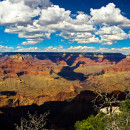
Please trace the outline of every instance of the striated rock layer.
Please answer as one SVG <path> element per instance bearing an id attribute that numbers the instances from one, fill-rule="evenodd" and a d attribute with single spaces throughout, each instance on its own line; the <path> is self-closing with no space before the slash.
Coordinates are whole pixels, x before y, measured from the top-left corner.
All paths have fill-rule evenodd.
<path id="1" fill-rule="evenodd" d="M 87 82 L 85 85 L 88 84 L 92 79 L 92 82 L 97 83 L 94 76 L 102 74 L 102 72 L 113 71 L 130 71 L 130 60 L 129 56 L 126 56 L 119 53 L 42 53 L 38 52 L 36 53 L 1 53 L 0 58 L 0 92 L 4 92 L 7 94 L 0 94 L 0 99 L 2 106 L 19 106 L 29 105 L 34 103 L 40 105 L 48 101 L 63 101 L 74 97 L 81 91 L 79 89 L 84 90 L 82 83 Z M 16 95 L 11 96 L 10 92 L 16 92 Z M 91 74 L 94 78 L 89 77 Z M 85 87 L 85 90 L 89 86 Z M 101 66 L 99 71 L 99 66 Z M 93 67 L 95 69 L 93 72 Z M 88 70 L 91 69 L 91 71 Z"/>
<path id="2" fill-rule="evenodd" d="M 105 68 L 103 69 L 105 72 L 108 71 L 115 71 L 113 72 L 122 71 L 130 71 L 130 57 L 125 57 L 127 58 L 123 59 L 114 66 L 112 67 Z"/>
<path id="3" fill-rule="evenodd" d="M 48 73 L 44 73 L 41 71 L 48 71 L 48 72 L 52 69 L 58 69 L 68 65 L 71 66 L 71 65 L 81 63 L 79 64 L 82 68 L 82 66 L 103 65 L 114 65 L 118 63 L 121 60 L 125 58 L 125 56 L 119 53 L 115 54 L 111 53 L 73 53 L 51 53 L 23 53 L 19 54 L 15 53 L 3 53 L 1 54 L 0 63 L 0 74 L 14 73 L 23 74 L 41 74 L 45 75 Z M 128 57 L 126 61 L 122 61 L 126 63 L 130 61 L 129 60 Z"/>
<path id="4" fill-rule="evenodd" d="M 94 108 L 92 102 L 97 96 L 94 92 L 101 91 L 99 92 L 109 93 L 108 96 L 118 95 L 119 100 L 123 100 L 125 96 L 122 92 L 120 96 L 119 91 L 126 92 L 130 89 L 130 57 L 123 55 L 119 53 L 42 53 L 38 52 L 36 53 L 0 53 L 0 122 L 4 129 L 9 129 L 14 128 L 14 124 L 19 122 L 21 118 L 25 116 L 28 111 L 33 113 L 37 111 L 40 115 L 45 112 L 50 111 L 49 117 L 47 121 L 48 128 L 53 129 L 73 129 L 74 123 L 78 120 L 84 119 L 91 114 L 95 114 Z M 102 105 L 102 100 L 99 100 L 97 103 L 98 106 L 99 101 Z"/>

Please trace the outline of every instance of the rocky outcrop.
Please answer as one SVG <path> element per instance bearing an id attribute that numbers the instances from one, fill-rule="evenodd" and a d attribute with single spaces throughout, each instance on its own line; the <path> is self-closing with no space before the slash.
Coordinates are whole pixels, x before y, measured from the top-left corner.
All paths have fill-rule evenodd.
<path id="1" fill-rule="evenodd" d="M 107 64 L 108 61 L 108 64 L 118 63 L 118 62 L 126 57 L 127 56 L 120 54 L 122 53 L 41 53 L 43 52 L 39 53 L 37 52 L 33 53 L 29 52 L 31 53 L 3 53 L 0 55 L 1 59 L 0 58 L 0 62 L 3 57 L 3 60 L 9 58 L 11 58 L 15 60 L 16 61 L 20 61 L 27 60 L 32 61 L 37 63 L 50 64 L 61 64 L 66 65 L 64 64 L 72 65 L 74 63 L 78 63 L 76 62 L 83 61 L 84 59 L 85 63 L 91 62 L 96 64 L 97 64 L 101 62 L 105 62 L 102 64 Z"/>
<path id="2" fill-rule="evenodd" d="M 107 59 L 105 59 L 102 57 L 96 58 L 98 59 L 94 59 L 92 60 L 91 58 L 81 57 L 83 58 L 78 57 L 78 59 L 77 57 L 74 63 L 78 64 L 76 63 L 80 62 L 84 62 L 84 64 L 82 65 L 87 66 L 100 65 L 114 65 L 117 63 L 115 61 L 111 61 Z"/>
<path id="3" fill-rule="evenodd" d="M 125 58 L 125 56 L 121 54 L 115 53 L 116 54 L 112 53 L 95 53 L 91 54 L 90 52 L 90 54 L 84 53 L 86 54 L 81 54 L 75 59 L 74 63 L 83 62 L 84 62 L 84 66 L 100 65 L 114 65 L 120 61 Z"/>
<path id="4" fill-rule="evenodd" d="M 119 72 L 124 71 L 130 71 L 130 58 L 128 57 L 122 60 L 114 66 L 105 68 L 103 69 L 105 72 L 112 71 L 116 72 L 121 71 Z"/>
<path id="5" fill-rule="evenodd" d="M 127 55 L 126 58 L 129 59 L 130 59 L 130 55 Z"/>
<path id="6" fill-rule="evenodd" d="M 45 80 L 45 78 L 52 79 L 53 79 L 53 81 L 45 81 L 44 87 L 46 84 L 47 88 L 49 83 L 50 82 L 52 87 L 57 81 L 55 82 L 54 80 L 60 80 L 59 78 L 63 78 L 66 79 L 65 83 L 68 79 L 69 81 L 73 81 L 75 80 L 83 82 L 88 77 L 82 73 L 73 72 L 76 68 L 81 67 L 97 65 L 114 65 L 113 67 L 109 68 L 110 67 L 102 69 L 105 71 L 129 71 L 130 69 L 130 60 L 129 58 L 123 59 L 124 55 L 120 54 L 92 53 L 81 53 L 83 54 L 77 53 L 72 53 L 74 54 L 68 53 L 39 53 L 34 53 L 26 54 L 26 52 L 23 56 L 23 54 L 17 54 L 13 55 L 7 54 L 0 58 L 0 75 L 4 77 L 1 81 L 1 85 L 7 79 L 13 78 L 16 79 L 16 84 L 22 83 L 20 77 L 27 74 L 30 75 L 42 75 Z M 37 102 L 36 104 L 40 104 L 47 101 L 52 101 L 56 100 L 59 101 L 63 101 L 68 99 L 76 95 L 75 90 L 71 91 L 69 91 L 69 87 L 64 90 L 66 91 L 55 89 L 55 87 L 59 87 L 59 83 L 57 86 L 54 86 L 54 91 L 53 95 L 47 95 L 47 91 L 44 95 L 39 96 L 38 94 L 35 101 L 34 98 L 29 96 L 27 97 L 29 100 L 29 104 L 31 104 Z M 13 98 L 13 104 L 14 104 L 19 101 L 19 105 L 24 100 L 23 98 L 15 97 L 16 99 Z M 30 86 L 27 84 L 26 82 L 26 86 Z M 22 84 L 25 85 L 25 82 Z M 120 62 L 116 62 L 120 60 Z M 89 95 L 88 97 L 88 101 L 89 99 Z M 71 83 L 70 87 L 72 84 L 72 82 Z M 10 100 L 11 98 L 7 99 Z"/>
<path id="7" fill-rule="evenodd" d="M 12 78 L 17 76 L 13 76 L 11 75 L 15 75 L 15 74 L 19 76 L 19 75 L 28 74 L 33 74 L 35 75 L 40 74 L 46 76 L 44 75 L 48 75 L 52 65 L 54 64 L 49 60 L 50 59 L 46 60 L 40 61 L 34 58 L 34 60 L 31 55 L 26 55 L 16 54 L 18 55 L 5 56 L 5 57 L 0 59 L 0 61 L 2 61 L 0 65 L 0 74 L 2 75 L 6 74 L 10 74 L 10 77 L 9 75 L 7 76 Z M 48 72 L 46 71 L 47 69 L 48 71 Z"/>
<path id="8" fill-rule="evenodd" d="M 40 105 L 44 104 L 45 102 L 54 101 L 63 101 L 71 99 L 70 97 L 75 97 L 77 94 L 73 92 L 59 92 L 59 93 L 53 96 L 45 95 L 41 95 L 34 97 L 36 96 L 24 95 L 18 95 L 14 96 L 16 95 L 13 96 L 8 94 L 0 95 L 0 107 L 4 107 L 6 106 L 10 107 L 23 106 L 35 104 Z"/>
<path id="9" fill-rule="evenodd" d="M 51 124 L 58 126 L 57 128 L 64 128 L 69 129 L 69 127 L 66 127 L 66 124 L 74 126 L 73 122 L 74 123 L 78 120 L 84 119 L 91 114 L 94 114 L 94 109 L 93 104 L 91 101 L 95 99 L 97 95 L 92 91 L 100 90 L 99 85 L 102 89 L 101 90 L 105 92 L 110 88 L 110 92 L 114 90 L 120 90 L 118 86 L 119 85 L 123 86 L 122 80 L 127 85 L 126 88 L 120 89 L 123 91 L 129 87 L 129 77 L 125 74 L 130 72 L 119 72 L 120 74 L 124 73 L 125 77 L 115 78 L 114 73 L 113 76 L 107 73 L 103 73 L 92 72 L 91 74 L 88 72 L 83 72 L 91 66 L 97 66 L 104 65 L 102 66 L 109 65 L 113 66 L 102 69 L 105 71 L 129 71 L 130 61 L 129 56 L 125 57 L 124 55 L 117 53 L 118 54 L 106 53 L 45 53 L 37 53 L 4 53 L 0 54 L 0 77 L 1 75 L 0 84 L 1 89 L 0 94 L 0 107 L 4 117 L 5 118 L 1 117 L 0 121 L 3 121 L 7 126 L 7 120 L 11 121 L 18 118 L 19 114 L 24 113 L 24 111 L 30 111 L 34 110 L 38 112 L 41 110 L 41 112 L 50 110 L 53 115 L 53 119 L 50 114 L 48 119 L 55 123 L 50 123 L 48 126 Z M 110 96 L 118 94 L 118 91 L 107 95 Z M 124 97 L 123 93 L 122 95 L 117 95 L 122 98 L 120 99 L 121 101 Z M 12 124 L 12 122 L 8 125 L 9 127 L 14 124 L 15 120 Z M 74 71 L 79 67 L 79 72 Z M 121 82 L 115 82 L 118 78 Z M 114 72 L 119 76 L 118 72 Z M 108 82 L 104 80 L 108 78 Z M 16 109 L 20 110 L 16 113 Z M 111 79 L 114 80 L 111 84 Z M 2 111 L 2 110 L 7 109 L 7 111 Z M 22 117 L 24 116 L 22 114 L 19 119 Z M 63 123 L 63 126 L 58 125 Z M 80 71 L 81 67 L 83 71 Z M 97 104 L 102 103 L 101 101 Z M 34 109 L 37 107 L 39 109 Z"/>

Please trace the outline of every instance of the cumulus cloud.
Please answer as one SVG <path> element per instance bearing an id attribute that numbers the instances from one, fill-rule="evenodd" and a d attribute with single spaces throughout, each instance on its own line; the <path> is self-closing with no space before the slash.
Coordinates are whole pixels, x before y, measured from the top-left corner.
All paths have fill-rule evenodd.
<path id="1" fill-rule="evenodd" d="M 130 54 L 130 47 L 125 47 L 121 48 L 110 48 L 112 49 L 104 48 L 100 48 L 95 51 L 99 52 L 104 52 L 115 53 L 119 53 L 126 54 L 126 55 Z"/>
<path id="2" fill-rule="evenodd" d="M 59 34 L 61 35 L 60 36 L 64 37 L 66 39 L 71 39 L 73 41 L 77 41 L 79 43 L 99 43 L 100 42 L 99 38 L 96 38 L 94 34 L 93 36 L 92 33 L 88 32 L 63 32 Z"/>
<path id="3" fill-rule="evenodd" d="M 39 8 L 34 9 L 29 7 L 30 6 L 25 5 L 24 1 L 22 0 L 16 3 L 14 3 L 8 0 L 6 0 L 1 2 L 0 3 L 0 25 L 7 25 L 21 23 L 29 23 L 31 22 L 31 18 L 32 18 L 38 15 L 40 12 Z"/>
<path id="4" fill-rule="evenodd" d="M 111 3 L 110 3 L 104 7 L 102 7 L 99 9 L 91 9 L 90 11 L 90 15 L 83 13 L 85 12 L 78 11 L 76 16 L 72 19 L 72 14 L 70 10 L 65 10 L 64 8 L 60 8 L 58 5 L 54 5 L 49 1 L 51 0 L 5 0 L 0 2 L 0 25 L 4 26 L 6 25 L 5 33 L 18 34 L 19 39 L 20 38 L 25 38 L 26 40 L 22 43 L 20 44 L 25 45 L 36 44 L 42 42 L 43 40 L 47 40 L 51 38 L 51 33 L 54 33 L 58 31 L 62 32 L 58 35 L 60 36 L 71 41 L 75 41 L 78 43 L 96 43 L 107 44 L 111 45 L 112 44 L 118 40 L 122 40 L 130 37 L 120 28 L 129 28 L 130 26 L 130 20 L 125 17 L 121 14 L 121 10 L 118 8 L 116 8 L 115 4 Z M 97 27 L 96 29 L 97 24 L 103 24 L 107 25 L 98 30 Z M 98 34 L 100 38 L 97 36 Z"/>
<path id="5" fill-rule="evenodd" d="M 20 44 L 24 45 L 33 44 L 34 44 L 42 42 L 44 39 L 49 39 L 50 38 L 50 34 L 48 33 L 37 33 L 39 34 L 35 33 L 37 34 L 33 33 L 35 34 L 31 33 L 20 33 L 19 36 L 21 38 L 25 38 L 28 40 Z"/>
<path id="6" fill-rule="evenodd" d="M 91 21 L 97 24 L 103 24 L 101 23 L 112 24 L 120 24 L 127 20 L 128 19 L 121 14 L 121 10 L 119 8 L 115 8 L 116 5 L 113 3 L 109 3 L 108 6 L 107 4 L 105 8 L 104 6 L 99 9 L 92 9 L 92 8 L 90 9 L 91 13 L 90 11 L 91 17 L 92 15 Z"/>
<path id="7" fill-rule="evenodd" d="M 5 32 L 13 34 L 18 34 L 18 37 L 27 39 L 27 41 L 23 42 L 22 45 L 32 44 L 36 44 L 41 42 L 46 39 L 50 39 L 50 37 L 51 33 L 47 32 L 47 28 L 39 26 L 29 25 L 25 26 L 11 26 L 6 28 L 5 31 Z"/>
<path id="8" fill-rule="evenodd" d="M 68 48 L 64 48 L 64 47 L 60 45 L 56 47 L 50 46 L 42 50 L 41 49 L 37 47 L 33 47 L 25 48 L 21 46 L 17 46 L 17 48 L 16 52 L 103 52 L 114 53 L 118 53 L 127 54 L 125 55 L 130 54 L 130 47 L 116 48 L 109 48 L 111 49 L 105 48 L 98 48 L 94 47 L 82 46 L 72 46 Z M 12 47 L 11 49 L 13 49 Z"/>
<path id="9" fill-rule="evenodd" d="M 20 3 L 18 2 L 23 1 L 25 4 L 26 5 L 32 8 L 35 8 L 39 6 L 43 8 L 46 8 L 52 5 L 53 4 L 49 1 L 51 0 L 8 0 L 12 3 Z"/>
<path id="10" fill-rule="evenodd" d="M 122 53 L 128 55 L 126 54 L 130 54 L 130 47 L 116 48 L 110 48 L 112 49 L 104 48 L 98 48 L 98 49 L 94 47 L 82 46 L 72 46 L 66 49 L 62 48 L 64 47 L 62 46 L 55 47 L 51 46 L 46 48 L 42 51 L 47 52 L 101 52 L 116 53 Z"/>
<path id="11" fill-rule="evenodd" d="M 94 50 L 96 48 L 94 47 L 89 47 L 85 46 L 81 47 L 83 46 L 78 46 L 74 47 L 72 46 L 66 49 L 62 48 L 64 47 L 62 46 L 55 47 L 51 46 L 44 49 L 45 52 L 86 52 L 86 51 L 90 52 Z"/>
<path id="12" fill-rule="evenodd" d="M 118 41 L 116 40 L 121 40 L 129 38 L 129 35 L 126 33 L 120 28 L 116 26 L 103 26 L 103 27 L 99 29 L 96 33 L 98 36 L 99 34 L 101 38 L 101 42 L 104 44 L 106 44 L 111 45 L 112 43 Z"/>
<path id="13" fill-rule="evenodd" d="M 17 46 L 17 52 L 39 52 L 41 50 L 37 47 L 34 47 L 26 48 L 19 46 Z"/>
<path id="14" fill-rule="evenodd" d="M 121 28 L 130 29 L 130 20 L 127 20 L 125 21 L 121 24 L 119 25 Z"/>
<path id="15" fill-rule="evenodd" d="M 0 45 L 0 52 L 6 52 L 10 51 L 14 49 L 13 47 L 4 46 Z"/>
<path id="16" fill-rule="evenodd" d="M 66 12 L 64 8 L 60 8 L 58 5 L 54 5 L 50 7 L 49 7 L 46 9 L 42 9 L 41 11 L 41 15 L 39 19 L 39 23 L 42 25 L 55 24 L 60 23 L 58 22 L 63 22 L 65 20 L 70 19 L 70 15 L 69 17 L 70 13 L 70 12 L 68 9 Z"/>
<path id="17" fill-rule="evenodd" d="M 67 12 L 64 8 L 60 8 L 59 6 L 54 5 L 45 9 L 41 9 L 40 17 L 38 20 L 34 20 L 33 23 L 34 24 L 29 24 L 25 26 L 21 25 L 8 26 L 5 30 L 5 32 L 9 33 L 13 33 L 18 34 L 19 37 L 21 38 L 25 38 L 28 40 L 24 42 L 23 41 L 22 45 L 33 44 L 39 43 L 40 42 L 46 39 L 50 39 L 51 32 L 52 33 L 57 31 L 61 31 L 65 34 L 66 33 L 71 33 L 77 35 L 79 31 L 79 33 L 84 33 L 84 37 L 88 31 L 90 33 L 96 31 L 96 28 L 88 22 L 90 18 L 88 15 L 80 12 L 78 14 L 76 17 L 76 19 L 72 19 L 70 16 L 71 11 L 67 10 Z M 95 38 L 95 37 L 93 34 L 86 42 L 84 38 L 82 41 L 83 42 L 85 43 L 98 42 L 98 38 Z M 81 38 L 79 41 L 77 37 L 73 38 L 74 41 L 78 41 L 80 44 L 81 40 Z M 61 34 L 60 36 L 61 36 L 65 37 Z M 70 38 L 65 38 L 68 39 Z M 41 35 L 42 33 L 42 37 Z"/>

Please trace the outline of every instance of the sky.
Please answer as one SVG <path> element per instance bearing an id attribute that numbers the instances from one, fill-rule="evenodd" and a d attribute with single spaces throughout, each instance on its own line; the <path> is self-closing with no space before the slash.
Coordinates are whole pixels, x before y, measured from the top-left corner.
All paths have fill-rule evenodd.
<path id="1" fill-rule="evenodd" d="M 117 53 L 130 54 L 130 0 L 0 0 L 0 52 L 108 52 Z"/>

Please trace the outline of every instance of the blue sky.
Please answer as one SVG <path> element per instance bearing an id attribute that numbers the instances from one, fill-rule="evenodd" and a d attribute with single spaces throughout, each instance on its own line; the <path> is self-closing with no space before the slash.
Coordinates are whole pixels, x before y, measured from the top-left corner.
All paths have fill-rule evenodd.
<path id="1" fill-rule="evenodd" d="M 128 0 L 75 0 L 29 0 L 1 0 L 0 3 L 0 51 L 20 51 L 24 52 L 32 51 L 55 52 L 120 52 L 124 54 L 130 54 L 130 1 Z"/>

